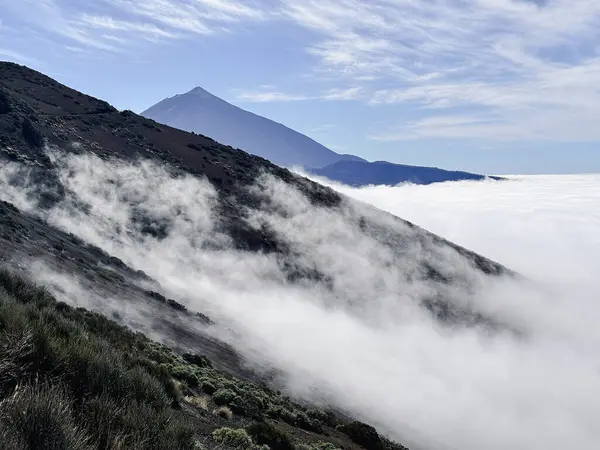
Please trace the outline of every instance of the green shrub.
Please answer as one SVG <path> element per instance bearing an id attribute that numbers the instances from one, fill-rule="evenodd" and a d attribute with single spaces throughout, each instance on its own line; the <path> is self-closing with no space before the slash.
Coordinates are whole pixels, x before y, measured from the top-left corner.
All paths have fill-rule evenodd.
<path id="1" fill-rule="evenodd" d="M 339 427 L 340 431 L 349 436 L 352 441 L 368 450 L 383 450 L 384 446 L 382 441 L 376 430 L 372 426 L 356 421 L 355 421 L 348 424 L 343 425 Z"/>
<path id="2" fill-rule="evenodd" d="M 200 386 L 202 390 L 202 391 L 209 395 L 211 395 L 215 393 L 217 389 L 211 380 L 205 378 L 200 380 Z"/>
<path id="3" fill-rule="evenodd" d="M 381 437 L 382 442 L 385 450 L 409 450 L 408 448 L 402 445 L 387 438 L 383 437 Z"/>
<path id="4" fill-rule="evenodd" d="M 212 367 L 212 364 L 208 357 L 201 355 L 192 354 L 188 353 L 184 353 L 182 356 L 183 360 L 184 360 L 189 364 L 195 365 L 202 368 L 208 367 Z"/>
<path id="5" fill-rule="evenodd" d="M 319 441 L 319 442 L 307 444 L 307 443 L 298 444 L 295 446 L 295 450 L 341 450 L 333 444 L 329 442 Z"/>
<path id="6" fill-rule="evenodd" d="M 294 450 L 294 446 L 288 435 L 284 432 L 279 430 L 272 425 L 266 422 L 257 422 L 245 428 L 254 443 L 261 445 L 267 445 L 272 450 Z"/>
<path id="7" fill-rule="evenodd" d="M 329 442 L 320 441 L 315 443 L 311 444 L 311 447 L 315 450 L 339 450 L 339 448 L 335 445 Z"/>
<path id="8" fill-rule="evenodd" d="M 134 402 L 125 402 L 112 399 L 106 396 L 101 396 L 84 403 L 84 408 L 87 428 L 99 444 L 99 448 L 138 448 L 143 443 L 143 449 L 167 450 L 172 449 L 188 450 L 194 447 L 193 430 L 187 420 L 173 410 L 167 409 L 157 411 L 149 406 Z"/>
<path id="9" fill-rule="evenodd" d="M 28 376 L 29 370 L 29 361 L 34 352 L 33 333 L 28 329 L 24 327 L 20 329 L 4 330 L 0 335 L 0 396 L 8 395 L 17 385 L 21 381 Z"/>
<path id="10" fill-rule="evenodd" d="M 42 384 L 31 386 L 24 386 L 17 389 L 13 395 L 0 402 L 0 429 L 4 430 L 4 445 L 8 442 L 19 443 L 16 448 L 32 449 L 83 450 L 91 449 L 90 438 L 75 422 L 72 402 L 64 388 Z"/>
<path id="11" fill-rule="evenodd" d="M 214 392 L 213 396 L 213 400 L 217 406 L 228 405 L 237 395 L 232 389 L 221 388 Z"/>
<path id="12" fill-rule="evenodd" d="M 305 412 L 301 411 L 296 413 L 296 420 L 295 424 L 300 428 L 320 434 L 323 432 L 323 428 L 321 424 L 318 420 L 310 418 Z"/>
<path id="13" fill-rule="evenodd" d="M 212 434 L 213 439 L 218 443 L 240 450 L 247 450 L 253 448 L 253 441 L 247 432 L 243 429 L 234 429 L 225 427 L 215 430 Z"/>
<path id="14" fill-rule="evenodd" d="M 282 413 L 283 410 L 281 406 L 273 404 L 269 404 L 267 407 L 266 414 L 269 417 L 274 419 L 278 419 L 281 417 Z"/>
<path id="15" fill-rule="evenodd" d="M 280 412 L 280 418 L 285 422 L 289 424 L 294 426 L 296 424 L 297 416 L 296 414 L 288 409 L 284 408 L 282 408 Z"/>
<path id="16" fill-rule="evenodd" d="M 309 410 L 305 413 L 312 419 L 317 420 L 322 423 L 326 424 L 330 424 L 331 419 L 332 415 L 322 410 L 318 409 L 311 409 L 313 410 Z"/>
<path id="17" fill-rule="evenodd" d="M 229 407 L 230 407 L 233 412 L 239 415 L 247 415 L 248 413 L 245 402 L 244 401 L 241 396 L 236 395 L 233 399 L 228 402 Z"/>
<path id="18" fill-rule="evenodd" d="M 172 368 L 171 371 L 172 374 L 175 378 L 185 382 L 189 386 L 193 388 L 198 387 L 199 383 L 198 378 L 192 369 L 189 366 L 179 365 Z"/>
<path id="19" fill-rule="evenodd" d="M 99 449 L 142 448 L 150 450 L 191 450 L 194 445 L 194 430 L 183 415 L 171 407 L 176 396 L 171 376 L 166 367 L 155 364 L 141 355 L 150 342 L 142 335 L 130 331 L 96 314 L 57 302 L 45 292 L 0 269 L 0 447 L 13 450 L 50 449 Z"/>
<path id="20" fill-rule="evenodd" d="M 175 406 L 179 404 L 182 398 L 181 392 L 174 381 L 169 370 L 165 364 L 158 364 L 146 358 L 135 359 L 134 363 L 146 370 L 151 376 L 159 380 L 165 392 L 172 401 L 172 406 Z"/>

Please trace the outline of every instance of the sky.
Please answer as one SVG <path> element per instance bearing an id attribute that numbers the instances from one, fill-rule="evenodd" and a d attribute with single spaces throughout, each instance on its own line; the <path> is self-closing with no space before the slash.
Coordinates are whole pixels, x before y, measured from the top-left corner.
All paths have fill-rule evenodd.
<path id="1" fill-rule="evenodd" d="M 368 159 L 498 174 L 521 173 L 571 173 L 600 172 L 600 44 L 600 2 L 593 0 L 73 0 L 0 0 L 0 59 L 14 61 L 33 67 L 80 91 L 105 99 L 119 108 L 141 112 L 162 99 L 200 86 L 229 102 L 282 123 L 313 138 L 337 152 L 357 154 Z"/>

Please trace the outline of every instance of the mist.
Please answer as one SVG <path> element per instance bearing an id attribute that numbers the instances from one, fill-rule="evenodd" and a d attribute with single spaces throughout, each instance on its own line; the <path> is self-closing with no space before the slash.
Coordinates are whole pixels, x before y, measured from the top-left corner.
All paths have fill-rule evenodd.
<path id="1" fill-rule="evenodd" d="M 135 164 L 49 152 L 68 198 L 44 213 L 36 208 L 34 191 L 11 182 L 23 168 L 11 163 L 0 169 L 0 197 L 101 248 L 158 281 L 163 292 L 194 310 L 209 314 L 220 326 L 213 332 L 259 365 L 272 365 L 283 372 L 288 389 L 301 398 L 336 405 L 414 449 L 593 449 L 600 441 L 600 361 L 596 360 L 600 341 L 598 296 L 600 289 L 592 274 L 600 259 L 600 216 L 590 206 L 600 198 L 600 177 L 517 178 L 500 183 L 484 181 L 421 186 L 377 187 L 360 189 L 332 186 L 349 197 L 336 211 L 315 207 L 299 192 L 280 181 L 266 176 L 257 180 L 255 190 L 268 201 L 271 208 L 245 212 L 249 224 L 266 224 L 292 249 L 299 263 L 325 274 L 331 283 L 287 280 L 275 255 L 235 251 L 228 236 L 219 230 L 218 195 L 210 182 L 190 176 L 175 177 L 164 168 L 143 160 Z M 444 296 L 525 332 L 525 337 L 502 331 L 492 333 L 479 326 L 445 327 L 422 307 L 418 300 L 441 287 L 414 276 L 422 259 L 465 282 L 445 288 Z M 509 278 L 489 279 L 476 272 L 459 254 L 447 249 L 431 248 L 414 238 L 420 232 L 380 214 L 368 204 L 384 209 L 522 273 L 528 280 Z M 380 242 L 362 233 L 356 219 L 362 216 L 404 235 L 409 245 L 401 257 Z M 168 233 L 163 240 L 143 234 L 135 218 L 141 214 L 164 226 Z M 38 281 L 48 284 L 48 274 L 44 275 Z M 65 292 L 81 292 L 72 287 Z"/>

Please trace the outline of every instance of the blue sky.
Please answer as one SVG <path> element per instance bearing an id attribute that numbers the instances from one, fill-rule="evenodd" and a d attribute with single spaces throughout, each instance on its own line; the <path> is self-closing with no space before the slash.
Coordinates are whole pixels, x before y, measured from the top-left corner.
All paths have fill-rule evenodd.
<path id="1" fill-rule="evenodd" d="M 0 0 L 0 58 L 29 65 L 79 90 L 105 99 L 120 108 L 142 111 L 163 98 L 201 86 L 232 103 L 285 124 L 312 137 L 335 151 L 359 155 L 371 159 L 491 173 L 547 173 L 600 172 L 600 0 L 587 0 L 113 0 Z"/>

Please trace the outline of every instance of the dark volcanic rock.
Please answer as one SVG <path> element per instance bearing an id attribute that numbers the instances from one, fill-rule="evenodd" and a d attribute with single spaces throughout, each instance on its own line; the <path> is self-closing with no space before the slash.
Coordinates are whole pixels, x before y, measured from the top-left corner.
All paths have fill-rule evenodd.
<path id="1" fill-rule="evenodd" d="M 22 124 L 22 134 L 25 141 L 30 145 L 37 148 L 41 148 L 44 143 L 43 137 L 40 131 L 34 125 L 30 118 L 24 118 Z"/>
<path id="2" fill-rule="evenodd" d="M 8 95 L 4 90 L 0 89 L 0 114 L 7 114 L 11 112 L 12 110 L 9 97 Z"/>

